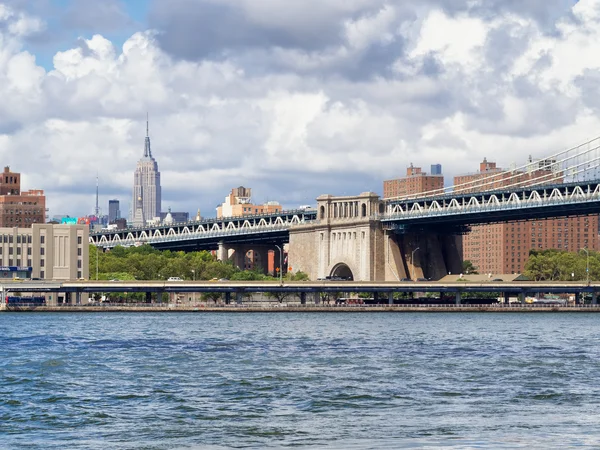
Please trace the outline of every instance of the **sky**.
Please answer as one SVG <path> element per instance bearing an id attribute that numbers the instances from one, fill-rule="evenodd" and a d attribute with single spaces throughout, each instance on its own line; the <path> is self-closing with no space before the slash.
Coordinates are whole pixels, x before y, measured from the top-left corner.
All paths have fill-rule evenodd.
<path id="1" fill-rule="evenodd" d="M 45 189 L 49 214 L 79 216 L 93 213 L 98 174 L 101 211 L 108 213 L 108 199 L 120 199 L 122 216 L 128 216 L 135 166 L 143 154 L 146 113 L 150 116 L 150 136 L 162 179 L 162 208 L 212 217 L 231 189 L 241 185 L 252 188 L 254 204 L 278 200 L 286 209 L 313 203 L 320 194 L 352 195 L 367 191 L 382 193 L 383 180 L 402 177 L 411 163 L 428 171 L 431 164 L 441 163 L 447 183 L 456 175 L 476 171 L 484 157 L 502 167 L 524 163 L 529 155 L 539 159 L 600 135 L 600 0 L 423 0 L 416 2 L 373 0 L 0 0 L 0 163 L 22 174 L 22 189 Z"/>

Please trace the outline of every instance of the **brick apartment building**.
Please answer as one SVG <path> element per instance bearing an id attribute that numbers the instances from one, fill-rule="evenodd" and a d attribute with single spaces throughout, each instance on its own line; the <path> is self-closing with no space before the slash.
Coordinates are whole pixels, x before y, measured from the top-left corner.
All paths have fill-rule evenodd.
<path id="1" fill-rule="evenodd" d="M 404 196 L 417 195 L 426 192 L 442 189 L 444 184 L 444 179 L 441 170 L 441 165 L 437 164 L 431 166 L 431 174 L 422 171 L 421 167 L 415 167 L 411 164 L 406 171 L 406 177 L 394 179 L 384 181 L 383 186 L 383 198 L 406 197 Z"/>
<path id="2" fill-rule="evenodd" d="M 471 232 L 463 236 L 463 259 L 471 261 L 480 273 L 519 273 L 523 272 L 531 249 L 541 250 L 553 248 L 572 252 L 576 252 L 583 248 L 599 250 L 598 229 L 598 215 L 541 220 L 472 226 Z M 524 185 L 533 178 L 557 182 L 561 181 L 561 175 L 551 170 L 552 161 L 542 160 L 532 172 L 516 172 L 504 171 L 496 166 L 496 163 L 484 160 L 480 165 L 480 172 L 454 177 L 455 192 L 468 192 L 482 189 L 476 187 L 471 183 L 490 180 L 485 189 L 487 190 L 517 183 Z"/>
<path id="3" fill-rule="evenodd" d="M 0 227 L 12 227 L 29 228 L 35 223 L 45 223 L 46 213 L 46 200 L 43 190 L 32 190 L 21 192 L 21 174 L 16 172 L 12 172 L 7 165 L 0 177 Z"/>

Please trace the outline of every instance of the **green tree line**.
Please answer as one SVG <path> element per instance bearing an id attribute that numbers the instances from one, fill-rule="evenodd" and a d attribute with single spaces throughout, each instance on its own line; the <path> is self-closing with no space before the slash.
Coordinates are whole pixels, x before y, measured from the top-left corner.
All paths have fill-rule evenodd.
<path id="1" fill-rule="evenodd" d="M 589 281 L 600 279 L 600 253 L 589 250 L 582 250 L 576 253 L 568 252 L 555 249 L 548 249 L 546 250 L 531 250 L 529 253 L 529 258 L 526 264 L 524 274 L 531 279 L 537 281 L 583 281 L 588 279 L 588 273 L 587 268 L 589 267 Z"/>
<path id="2" fill-rule="evenodd" d="M 127 248 L 119 246 L 105 252 L 90 244 L 89 259 L 89 278 L 103 280 L 117 279 L 125 281 L 130 280 L 165 280 L 171 277 L 179 277 L 185 280 L 199 280 L 224 279 L 244 281 L 260 280 L 265 281 L 275 281 L 279 279 L 263 274 L 262 268 L 258 267 L 254 270 L 240 270 L 231 263 L 218 261 L 209 251 L 187 252 L 177 252 L 157 250 L 148 245 Z M 285 280 L 301 280 L 309 278 L 304 274 L 300 272 L 295 274 L 286 274 Z"/>

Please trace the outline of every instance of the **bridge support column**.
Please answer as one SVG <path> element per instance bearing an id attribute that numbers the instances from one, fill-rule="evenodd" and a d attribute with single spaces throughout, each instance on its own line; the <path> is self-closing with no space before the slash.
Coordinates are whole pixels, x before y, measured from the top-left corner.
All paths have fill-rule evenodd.
<path id="1" fill-rule="evenodd" d="M 224 243 L 222 240 L 218 245 L 217 256 L 217 260 L 223 262 L 228 260 L 228 248 Z"/>
<path id="2" fill-rule="evenodd" d="M 508 305 L 510 302 L 510 294 L 506 292 L 505 291 L 503 295 L 504 297 L 504 304 Z"/>
<path id="3" fill-rule="evenodd" d="M 231 303 L 231 292 L 226 292 L 225 295 L 225 304 L 228 305 Z"/>
<path id="4" fill-rule="evenodd" d="M 594 292 L 592 292 L 592 305 L 596 306 L 598 304 L 597 301 L 597 294 L 594 290 Z"/>
<path id="5" fill-rule="evenodd" d="M 236 292 L 236 304 L 241 305 L 243 301 L 243 293 L 241 291 L 237 291 L 239 292 Z"/>
<path id="6" fill-rule="evenodd" d="M 378 292 L 374 292 L 373 294 L 374 302 L 375 304 L 379 304 L 379 294 Z"/>
<path id="7" fill-rule="evenodd" d="M 432 232 L 413 233 L 401 235 L 396 237 L 399 247 L 399 253 L 402 258 L 398 267 L 398 273 L 403 273 L 412 280 L 423 277 L 437 280 L 450 273 L 462 273 L 462 267 L 461 236 L 450 234 L 440 234 Z M 388 261 L 393 261 L 394 249 L 390 241 L 387 252 Z"/>
<path id="8" fill-rule="evenodd" d="M 389 305 L 393 305 L 394 303 L 394 292 L 389 292 L 388 295 L 388 303 Z"/>
<path id="9" fill-rule="evenodd" d="M 147 303 L 151 303 L 152 301 L 152 299 L 151 292 L 145 292 L 145 302 Z"/>
<path id="10" fill-rule="evenodd" d="M 523 306 L 525 303 L 525 294 L 524 292 L 520 292 L 518 295 L 519 301 Z"/>
<path id="11" fill-rule="evenodd" d="M 399 281 L 404 278 L 410 277 L 407 273 L 402 256 L 402 250 L 395 235 L 387 232 L 384 239 L 385 243 L 384 255 L 385 259 L 385 280 Z"/>
<path id="12" fill-rule="evenodd" d="M 266 246 L 262 246 L 258 247 L 256 245 L 253 249 L 255 253 L 254 260 L 256 264 L 260 265 L 263 274 L 268 274 L 268 256 L 270 248 Z"/>
<path id="13" fill-rule="evenodd" d="M 575 305 L 579 305 L 581 302 L 581 297 L 580 292 L 576 292 L 575 295 Z"/>
<path id="14" fill-rule="evenodd" d="M 306 292 L 301 292 L 300 295 L 300 301 L 301 305 L 305 305 L 306 303 Z"/>
<path id="15" fill-rule="evenodd" d="M 457 306 L 461 305 L 461 293 L 459 290 L 455 295 L 455 305 Z"/>
<path id="16" fill-rule="evenodd" d="M 315 305 L 319 305 L 321 300 L 320 295 L 320 291 L 319 293 L 318 291 L 313 294 L 314 296 L 314 303 Z"/>
<path id="17" fill-rule="evenodd" d="M 75 294 L 75 301 L 77 305 L 81 305 L 81 291 L 77 291 Z"/>
<path id="18" fill-rule="evenodd" d="M 156 296 L 157 302 L 162 306 L 163 301 L 163 297 L 164 291 L 157 291 Z"/>

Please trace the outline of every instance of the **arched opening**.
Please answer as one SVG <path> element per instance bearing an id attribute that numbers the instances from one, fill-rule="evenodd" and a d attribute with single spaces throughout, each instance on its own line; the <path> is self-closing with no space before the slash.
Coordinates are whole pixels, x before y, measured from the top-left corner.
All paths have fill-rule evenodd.
<path id="1" fill-rule="evenodd" d="M 362 203 L 361 208 L 361 215 L 362 217 L 366 217 L 366 210 L 367 212 L 366 204 L 364 203 Z"/>
<path id="2" fill-rule="evenodd" d="M 346 280 L 350 281 L 354 280 L 352 272 L 346 264 L 340 263 L 333 268 L 331 272 L 330 279 L 335 280 Z"/>
<path id="3" fill-rule="evenodd" d="M 326 207 L 322 206 L 320 208 L 320 219 L 325 219 L 325 208 Z"/>

